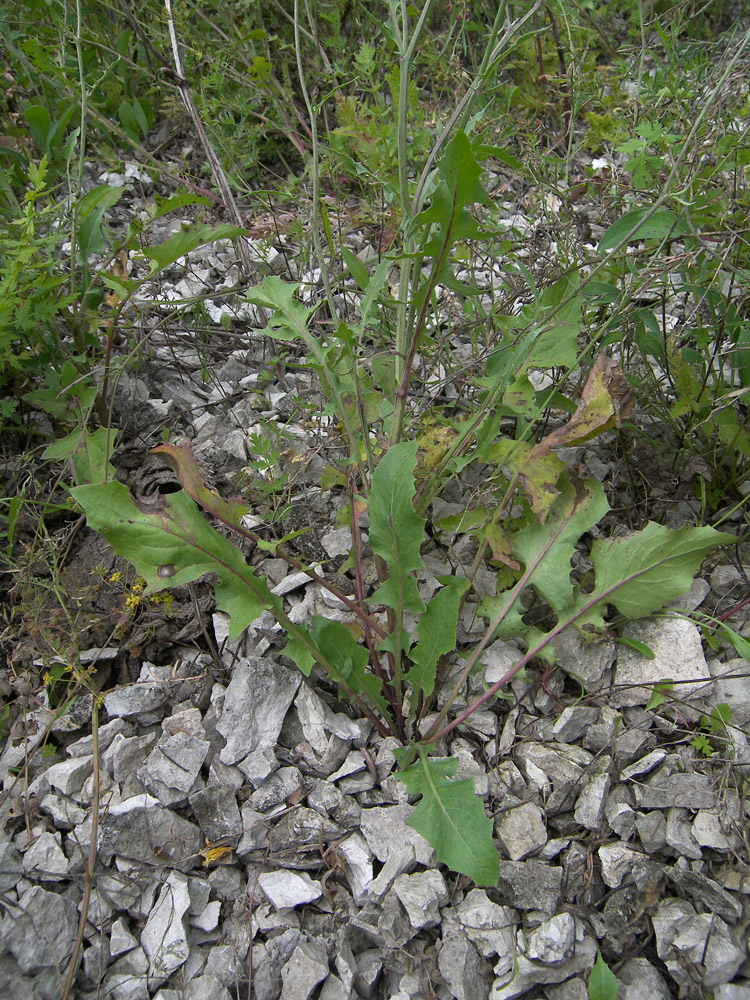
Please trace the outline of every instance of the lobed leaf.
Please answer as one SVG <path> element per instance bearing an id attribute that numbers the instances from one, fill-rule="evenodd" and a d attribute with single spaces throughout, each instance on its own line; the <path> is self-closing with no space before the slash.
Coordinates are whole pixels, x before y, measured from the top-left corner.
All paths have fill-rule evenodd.
<path id="1" fill-rule="evenodd" d="M 235 638 L 268 607 L 274 607 L 279 601 L 270 593 L 265 579 L 256 576 L 239 549 L 205 521 L 194 501 L 183 491 L 158 498 L 153 505 L 137 504 L 121 482 L 109 482 L 103 484 L 79 486 L 71 490 L 73 497 L 85 510 L 89 526 L 100 533 L 112 546 L 115 552 L 132 563 L 151 591 L 190 583 L 211 572 L 218 574 L 215 589 L 217 607 L 231 617 L 229 636 Z"/>
<path id="2" fill-rule="evenodd" d="M 245 297 L 247 301 L 273 312 L 264 333 L 273 338 L 283 341 L 291 341 L 297 339 L 307 340 L 307 324 L 313 310 L 306 307 L 295 297 L 300 284 L 286 282 L 276 275 L 268 276 L 257 286 L 249 290 Z"/>
<path id="3" fill-rule="evenodd" d="M 411 794 L 421 794 L 422 798 L 408 823 L 426 838 L 437 853 L 439 860 L 455 871 L 467 875 L 479 886 L 496 886 L 499 874 L 499 856 L 492 839 L 493 823 L 485 814 L 483 802 L 476 796 L 472 779 L 454 781 L 450 780 L 458 765 L 457 758 L 439 759 L 429 758 L 420 748 L 420 759 L 398 774 Z"/>
<path id="4" fill-rule="evenodd" d="M 409 671 L 408 680 L 415 691 L 422 691 L 427 697 L 433 693 L 437 664 L 439 657 L 453 651 L 456 647 L 458 610 L 461 596 L 468 586 L 468 580 L 452 577 L 444 577 L 441 581 L 446 585 L 434 594 L 419 622 L 418 629 L 419 640 L 409 654 L 413 664 Z"/>
<path id="5" fill-rule="evenodd" d="M 556 613 L 561 613 L 572 603 L 574 595 L 573 586 L 570 579 L 571 561 L 576 551 L 576 544 L 582 535 L 596 524 L 610 510 L 601 483 L 593 479 L 573 484 L 563 475 L 560 486 L 560 495 L 553 505 L 545 522 L 534 521 L 516 533 L 512 538 L 513 555 L 528 568 L 539 561 L 529 581 Z"/>
<path id="6" fill-rule="evenodd" d="M 642 531 L 625 537 L 594 541 L 591 556 L 596 572 L 595 594 L 578 597 L 579 606 L 589 603 L 599 595 L 601 601 L 613 604 L 621 614 L 632 619 L 648 616 L 689 590 L 702 561 L 713 548 L 737 541 L 733 535 L 708 527 L 687 527 L 672 529 L 650 522 Z"/>
<path id="7" fill-rule="evenodd" d="M 416 580 L 412 573 L 423 566 L 420 550 L 423 543 L 426 520 L 416 513 L 413 506 L 415 492 L 414 473 L 416 463 L 417 441 L 399 443 L 388 450 L 374 471 L 369 502 L 370 524 L 370 543 L 375 554 L 384 560 L 390 574 L 371 599 L 376 603 L 381 603 L 402 613 L 406 611 L 424 612 L 425 606 L 419 594 Z"/>
<path id="8" fill-rule="evenodd" d="M 310 638 L 331 667 L 328 674 L 347 691 L 351 691 L 378 708 L 385 719 L 390 718 L 390 709 L 383 695 L 381 679 L 368 670 L 369 656 L 367 649 L 356 642 L 351 633 L 342 623 L 327 619 L 319 615 L 314 615 L 310 629 Z"/>

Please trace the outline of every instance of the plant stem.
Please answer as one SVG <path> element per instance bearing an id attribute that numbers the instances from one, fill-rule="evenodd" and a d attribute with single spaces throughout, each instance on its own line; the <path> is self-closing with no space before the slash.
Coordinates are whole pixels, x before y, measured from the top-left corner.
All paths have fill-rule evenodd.
<path id="1" fill-rule="evenodd" d="M 422 741 L 428 743 L 438 739 L 448 730 L 441 727 L 455 699 L 478 661 L 480 656 L 494 635 L 497 629 L 531 579 L 531 577 L 568 524 L 569 518 L 575 510 L 575 506 L 570 514 L 562 520 L 559 526 L 510 592 L 505 602 L 490 624 L 484 636 L 476 646 L 449 695 L 437 718 Z"/>
<path id="2" fill-rule="evenodd" d="M 218 187 L 225 207 L 235 225 L 243 228 L 244 224 L 227 178 L 220 161 L 213 148 L 183 73 L 183 69 L 172 11 L 172 0 L 164 0 L 175 70 L 175 82 L 198 136 L 211 169 L 214 180 Z M 243 275 L 246 280 L 250 279 L 254 270 L 246 237 L 236 237 L 235 242 Z"/>
<path id="3" fill-rule="evenodd" d="M 92 819 L 88 861 L 84 863 L 84 887 L 78 931 L 72 955 L 69 963 L 65 982 L 61 995 L 61 1000 L 66 1000 L 69 996 L 80 960 L 88 914 L 90 906 L 96 860 L 98 833 L 98 820 L 100 796 L 100 775 L 98 717 L 99 708 L 96 692 L 93 696 L 92 719 L 93 787 L 91 810 Z"/>

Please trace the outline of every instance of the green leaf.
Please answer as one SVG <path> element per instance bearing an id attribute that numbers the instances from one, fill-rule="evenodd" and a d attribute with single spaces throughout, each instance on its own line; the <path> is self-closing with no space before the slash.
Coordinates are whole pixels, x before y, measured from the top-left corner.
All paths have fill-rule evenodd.
<path id="1" fill-rule="evenodd" d="M 50 119 L 48 109 L 42 105 L 34 105 L 25 109 L 24 115 L 28 124 L 33 137 L 42 153 L 49 154 L 48 137 L 50 125 Z"/>
<path id="2" fill-rule="evenodd" d="M 475 158 L 469 138 L 463 131 L 459 131 L 446 147 L 445 152 L 438 164 L 442 179 L 432 196 L 432 205 L 414 219 L 414 225 L 436 224 L 442 227 L 441 245 L 449 231 L 453 240 L 469 238 L 479 234 L 478 224 L 471 214 L 466 210 L 466 206 L 477 203 L 492 205 L 488 194 L 480 182 L 482 167 Z"/>
<path id="3" fill-rule="evenodd" d="M 602 484 L 593 478 L 573 485 L 564 475 L 561 480 L 560 495 L 552 507 L 544 523 L 534 521 L 511 537 L 514 556 L 527 567 L 539 561 L 529 581 L 555 612 L 561 613 L 573 600 L 574 593 L 570 575 L 572 570 L 571 561 L 576 551 L 576 544 L 581 536 L 603 518 L 609 509 Z"/>
<path id="4" fill-rule="evenodd" d="M 174 235 L 158 246 L 145 246 L 141 248 L 141 253 L 152 261 L 151 268 L 151 275 L 159 270 L 170 266 L 182 257 L 203 245 L 212 243 L 218 240 L 235 238 L 246 235 L 247 230 L 228 224 L 221 224 L 214 226 L 202 224 L 191 226 Z"/>
<path id="5" fill-rule="evenodd" d="M 731 719 L 731 706 L 726 703 L 720 703 L 712 708 L 710 719 L 710 727 L 713 733 L 718 735 L 724 732 L 726 728 L 730 723 Z"/>
<path id="6" fill-rule="evenodd" d="M 85 195 L 78 204 L 78 215 L 80 219 L 84 219 L 92 213 L 96 208 L 107 209 L 112 207 L 119 202 L 125 189 L 123 186 L 112 186 L 105 184 L 94 188 Z"/>
<path id="7" fill-rule="evenodd" d="M 363 330 L 371 319 L 376 319 L 378 315 L 374 309 L 377 299 L 386 283 L 394 261 L 386 256 L 378 265 L 373 274 L 368 280 L 367 289 L 360 304 L 360 329 Z"/>
<path id="8" fill-rule="evenodd" d="M 664 694 L 671 694 L 673 691 L 673 682 L 670 678 L 654 685 L 654 688 L 645 709 L 647 711 L 655 710 L 667 702 Z"/>
<path id="9" fill-rule="evenodd" d="M 714 749 L 705 733 L 699 733 L 691 740 L 690 745 L 698 752 L 707 757 L 713 756 Z"/>
<path id="10" fill-rule="evenodd" d="M 80 486 L 71 490 L 73 497 L 85 510 L 89 526 L 101 534 L 112 546 L 116 553 L 131 561 L 151 592 L 192 582 L 210 572 L 218 575 L 215 590 L 217 606 L 231 617 L 229 638 L 235 638 L 268 607 L 274 608 L 280 601 L 269 592 L 265 578 L 256 577 L 239 549 L 205 521 L 193 500 L 183 491 L 157 498 L 153 505 L 137 505 L 122 482 L 109 482 L 105 484 Z"/>
<path id="11" fill-rule="evenodd" d="M 313 311 L 304 306 L 295 296 L 300 284 L 284 282 L 280 277 L 274 275 L 265 277 L 261 283 L 246 294 L 246 301 L 272 311 L 268 326 L 263 332 L 270 336 L 281 341 L 291 341 L 297 339 L 307 339 L 307 323 Z"/>
<path id="12" fill-rule="evenodd" d="M 436 668 L 439 657 L 454 650 L 456 646 L 458 610 L 461 596 L 469 585 L 467 580 L 454 577 L 443 577 L 440 581 L 446 585 L 434 594 L 419 622 L 418 629 L 419 640 L 409 654 L 413 664 L 408 674 L 408 680 L 415 691 L 421 691 L 427 696 L 432 694 L 434 687 Z"/>
<path id="13" fill-rule="evenodd" d="M 651 660 L 655 659 L 655 654 L 651 648 L 651 647 L 644 643 L 628 637 L 620 636 L 615 641 L 619 644 L 626 646 L 635 650 L 648 659 Z"/>
<path id="14" fill-rule="evenodd" d="M 342 244 L 340 250 L 344 263 L 352 277 L 353 277 L 362 291 L 365 291 L 369 283 L 370 277 L 366 267 L 352 251 Z"/>
<path id="15" fill-rule="evenodd" d="M 114 448 L 117 432 L 106 427 L 101 427 L 92 433 L 84 428 L 78 428 L 65 437 L 49 444 L 43 454 L 44 458 L 54 460 L 67 460 L 72 459 L 76 480 L 80 484 L 98 484 L 114 478 L 116 471 L 110 460 Z"/>
<path id="16" fill-rule="evenodd" d="M 399 773 L 410 794 L 421 794 L 422 798 L 408 824 L 424 836 L 436 851 L 439 859 L 454 871 L 467 875 L 479 886 L 496 886 L 499 874 L 499 857 L 492 838 L 493 824 L 485 813 L 482 801 L 475 795 L 473 780 L 450 781 L 458 765 L 457 758 L 439 759 L 428 758 L 423 749 L 419 748 L 420 760 Z"/>
<path id="17" fill-rule="evenodd" d="M 636 232 L 631 236 L 629 242 L 634 242 L 650 238 L 663 239 L 674 238 L 689 232 L 687 224 L 671 210 L 665 209 L 659 209 L 646 221 L 639 227 L 639 221 L 646 216 L 650 209 L 646 207 L 632 210 L 628 212 L 608 228 L 602 237 L 598 249 L 601 254 L 618 246 L 630 231 L 638 227 Z"/>
<path id="18" fill-rule="evenodd" d="M 349 630 L 341 623 L 316 615 L 311 619 L 310 636 L 315 645 L 330 665 L 329 676 L 343 687 L 346 692 L 352 691 L 378 709 L 385 719 L 390 719 L 391 712 L 382 692 L 382 684 L 379 678 L 368 670 L 369 654 L 366 648 L 357 644 Z"/>
<path id="19" fill-rule="evenodd" d="M 703 559 L 715 547 L 734 543 L 736 539 L 732 534 L 720 532 L 710 527 L 686 527 L 673 530 L 650 521 L 643 530 L 633 535 L 605 540 L 597 539 L 593 544 L 591 556 L 596 572 L 596 587 L 593 595 L 581 595 L 579 604 L 588 603 L 599 594 L 599 601 L 612 603 L 620 613 L 631 619 L 646 617 L 688 591 Z"/>
<path id="20" fill-rule="evenodd" d="M 589 976 L 588 989 L 590 1000 L 616 1000 L 618 989 L 617 979 L 614 974 L 604 961 L 600 952 Z"/>
<path id="21" fill-rule="evenodd" d="M 186 189 L 183 189 L 174 195 L 168 198 L 161 197 L 158 193 L 154 192 L 154 199 L 156 208 L 153 212 L 152 219 L 157 219 L 174 211 L 178 211 L 186 207 L 194 205 L 208 205 L 212 204 L 211 200 L 204 196 L 200 196 Z"/>
<path id="22" fill-rule="evenodd" d="M 375 554 L 382 558 L 388 568 L 389 576 L 372 597 L 373 603 L 381 603 L 398 611 L 401 617 L 404 611 L 424 612 L 425 606 L 420 596 L 413 572 L 423 567 L 420 550 L 423 543 L 426 520 L 416 513 L 413 506 L 415 492 L 414 473 L 416 463 L 417 441 L 399 443 L 389 449 L 378 465 L 373 475 L 371 494 L 369 500 L 370 526 L 370 543 Z"/>

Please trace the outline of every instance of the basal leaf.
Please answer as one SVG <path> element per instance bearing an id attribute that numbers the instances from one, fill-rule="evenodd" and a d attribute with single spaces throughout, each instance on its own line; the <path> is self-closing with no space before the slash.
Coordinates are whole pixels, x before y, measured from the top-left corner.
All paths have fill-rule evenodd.
<path id="1" fill-rule="evenodd" d="M 408 824 L 424 836 L 436 851 L 439 859 L 454 871 L 467 875 L 479 886 L 496 886 L 499 872 L 499 857 L 492 838 L 492 821 L 486 816 L 482 802 L 475 793 L 473 781 L 469 779 L 456 781 L 450 780 L 458 765 L 457 758 L 439 759 L 428 758 L 420 749 L 420 759 L 398 774 L 411 794 L 421 794 L 422 798 Z"/>
<path id="2" fill-rule="evenodd" d="M 635 402 L 634 394 L 618 363 L 601 353 L 594 363 L 581 395 L 581 400 L 574 414 L 568 422 L 550 433 L 536 446 L 535 451 L 544 453 L 554 447 L 569 446 L 587 441 L 615 427 L 621 427 L 622 421 L 631 415 Z"/>
<path id="3" fill-rule="evenodd" d="M 548 633 L 543 632 L 532 624 L 528 624 L 522 619 L 526 609 L 521 603 L 520 598 L 517 598 L 494 631 L 492 637 L 507 640 L 516 640 L 521 639 L 530 649 L 542 643 Z M 512 590 L 507 590 L 496 596 L 485 596 L 479 604 L 478 611 L 482 617 L 492 622 L 502 610 L 509 600 Z M 537 656 L 549 662 L 554 658 L 554 648 L 550 646 L 544 646 Z"/>
<path id="4" fill-rule="evenodd" d="M 419 622 L 418 629 L 419 640 L 409 654 L 413 664 L 408 674 L 408 680 L 415 691 L 421 691 L 428 697 L 433 692 L 437 664 L 439 657 L 454 650 L 456 646 L 457 620 L 460 597 L 468 586 L 468 581 L 452 577 L 444 577 L 441 581 L 446 585 L 434 594 Z"/>
<path id="5" fill-rule="evenodd" d="M 204 520 L 193 500 L 183 491 L 158 498 L 153 506 L 137 505 L 122 482 L 109 482 L 105 484 L 80 486 L 71 490 L 73 497 L 85 510 L 89 526 L 100 533 L 112 546 L 116 553 L 132 562 L 140 576 L 144 578 L 150 591 L 191 583 L 208 573 L 217 573 L 215 588 L 217 607 L 230 616 L 230 638 L 236 637 L 269 606 L 273 608 L 279 599 L 270 594 L 265 579 L 256 576 L 239 549 Z"/>
<path id="6" fill-rule="evenodd" d="M 240 525 L 241 518 L 248 513 L 248 505 L 227 502 L 214 490 L 207 487 L 203 482 L 198 465 L 192 453 L 189 443 L 186 442 L 179 446 L 163 444 L 150 449 L 150 453 L 159 455 L 173 469 L 180 483 L 191 498 L 204 509 L 228 525 L 236 527 Z"/>
<path id="7" fill-rule="evenodd" d="M 710 527 L 688 527 L 672 529 L 650 522 L 642 531 L 625 537 L 594 541 L 591 555 L 596 573 L 595 594 L 579 596 L 579 606 L 590 602 L 599 594 L 601 600 L 614 605 L 620 613 L 632 619 L 648 616 L 689 590 L 696 572 L 706 555 L 715 547 L 736 542 L 733 534 L 720 532 Z"/>
<path id="8" fill-rule="evenodd" d="M 402 613 L 406 611 L 423 612 L 425 607 L 418 590 L 416 580 L 412 573 L 423 566 L 420 550 L 424 540 L 424 528 L 426 521 L 415 512 L 413 502 L 415 492 L 414 473 L 416 463 L 417 441 L 400 443 L 389 449 L 378 465 L 373 475 L 371 494 L 369 500 L 370 524 L 370 543 L 376 555 L 382 558 L 388 568 L 389 577 L 378 589 L 372 599 Z"/>

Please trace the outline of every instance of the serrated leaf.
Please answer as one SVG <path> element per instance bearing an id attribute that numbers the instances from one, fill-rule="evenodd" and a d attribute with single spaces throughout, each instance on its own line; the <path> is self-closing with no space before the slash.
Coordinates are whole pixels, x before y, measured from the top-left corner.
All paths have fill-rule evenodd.
<path id="1" fill-rule="evenodd" d="M 217 573 L 215 588 L 217 607 L 230 616 L 229 638 L 235 638 L 268 607 L 274 607 L 279 601 L 269 591 L 265 579 L 256 576 L 239 549 L 204 520 L 197 505 L 182 491 L 159 498 L 149 510 L 138 506 L 122 483 L 110 482 L 105 484 L 80 486 L 71 490 L 73 497 L 85 510 L 89 526 L 101 534 L 112 546 L 116 553 L 131 561 L 151 592 L 192 582 L 209 573 Z"/>
<path id="2" fill-rule="evenodd" d="M 455 871 L 468 876 L 479 886 L 496 886 L 499 874 L 499 856 L 492 839 L 493 825 L 485 813 L 482 801 L 476 796 L 472 779 L 451 781 L 458 764 L 457 758 L 431 759 L 420 748 L 420 759 L 397 775 L 404 781 L 410 794 L 421 794 L 422 798 L 408 823 L 426 838 L 437 853 L 439 860 Z"/>
<path id="3" fill-rule="evenodd" d="M 249 290 L 245 297 L 247 301 L 272 312 L 268 325 L 264 331 L 267 335 L 279 340 L 288 341 L 299 339 L 307 339 L 307 324 L 313 310 L 306 307 L 295 297 L 300 284 L 286 282 L 276 275 L 266 276 L 258 286 Z"/>
<path id="4" fill-rule="evenodd" d="M 633 619 L 650 615 L 689 590 L 696 572 L 706 555 L 717 546 L 732 544 L 736 541 L 734 535 L 718 531 L 710 527 L 688 527 L 672 529 L 650 522 L 643 530 L 633 535 L 606 540 L 598 539 L 593 544 L 591 556 L 596 571 L 596 583 L 593 595 L 581 595 L 579 605 L 591 602 L 600 594 L 600 600 L 613 604 L 621 614 Z"/>
<path id="5" fill-rule="evenodd" d="M 588 991 L 590 1000 L 616 1000 L 618 989 L 618 984 L 615 975 L 603 960 L 600 952 L 589 976 Z"/>
<path id="6" fill-rule="evenodd" d="M 310 627 L 310 638 L 331 667 L 328 675 L 346 690 L 350 690 L 378 709 L 384 718 L 390 719 L 390 710 L 382 691 L 382 684 L 379 678 L 368 670 L 369 656 L 366 648 L 357 644 L 352 635 L 342 623 L 327 619 L 319 615 L 314 615 Z"/>
<path id="7" fill-rule="evenodd" d="M 454 650 L 456 646 L 458 610 L 461 596 L 468 586 L 468 581 L 459 578 L 445 577 L 440 581 L 447 585 L 434 594 L 419 622 L 418 629 L 419 640 L 409 654 L 413 664 L 408 673 L 408 680 L 415 691 L 421 691 L 427 696 L 432 694 L 434 687 L 436 668 L 439 657 Z"/>
<path id="8" fill-rule="evenodd" d="M 518 597 L 515 601 L 493 633 L 493 638 L 512 640 L 522 639 L 529 648 L 538 646 L 544 639 L 547 634 L 532 624 L 525 623 L 522 616 L 527 612 Z M 494 621 L 509 599 L 512 590 L 507 590 L 495 596 L 485 596 L 481 601 L 478 607 L 478 614 L 490 621 Z M 550 661 L 554 658 L 554 648 L 546 645 L 538 654 L 539 658 Z"/>
<path id="9" fill-rule="evenodd" d="M 414 473 L 416 462 L 417 442 L 401 442 L 390 448 L 375 469 L 369 501 L 370 525 L 370 543 L 375 554 L 384 560 L 390 574 L 371 599 L 397 610 L 401 616 L 404 611 L 424 612 L 425 606 L 420 596 L 413 572 L 423 567 L 420 550 L 423 543 L 426 520 L 416 513 L 413 506 L 415 492 Z"/>
<path id="10" fill-rule="evenodd" d="M 428 253 L 439 252 L 446 242 L 475 237 L 481 232 L 475 218 L 465 209 L 468 205 L 479 203 L 492 205 L 489 195 L 480 182 L 482 168 L 474 156 L 470 141 L 463 131 L 458 131 L 446 147 L 445 152 L 437 166 L 443 178 L 432 195 L 432 204 L 415 218 L 413 225 L 440 225 L 440 233 L 423 249 Z"/>
<path id="11" fill-rule="evenodd" d="M 581 536 L 605 516 L 609 508 L 601 482 L 591 479 L 573 484 L 563 476 L 559 495 L 544 523 L 535 520 L 512 536 L 513 555 L 528 568 L 539 561 L 529 581 L 555 612 L 560 613 L 573 601 L 574 593 L 570 575 L 572 569 L 571 561 L 576 551 L 576 544 Z"/>

